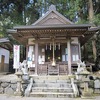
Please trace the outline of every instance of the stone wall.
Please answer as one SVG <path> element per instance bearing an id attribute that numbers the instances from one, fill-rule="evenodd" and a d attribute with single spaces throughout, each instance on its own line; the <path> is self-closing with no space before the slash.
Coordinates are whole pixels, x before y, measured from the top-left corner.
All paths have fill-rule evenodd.
<path id="1" fill-rule="evenodd" d="M 16 92 L 17 84 L 17 80 L 0 80 L 0 94 L 3 94 L 14 95 L 15 90 Z M 22 82 L 22 89 L 24 92 L 26 88 L 28 84 L 29 83 Z"/>
<path id="2" fill-rule="evenodd" d="M 17 81 L 9 81 L 5 80 L 4 82 L 4 80 L 0 80 L 0 94 L 8 94 L 13 95 L 16 90 L 17 85 Z"/>

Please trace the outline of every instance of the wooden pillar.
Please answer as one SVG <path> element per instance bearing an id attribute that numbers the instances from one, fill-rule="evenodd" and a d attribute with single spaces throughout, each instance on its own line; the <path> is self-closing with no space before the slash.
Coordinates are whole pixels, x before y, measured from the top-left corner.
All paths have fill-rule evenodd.
<path id="1" fill-rule="evenodd" d="M 81 49 L 80 40 L 79 43 L 79 58 L 81 61 Z"/>
<path id="2" fill-rule="evenodd" d="M 71 74 L 71 45 L 70 41 L 71 41 L 69 37 L 67 41 L 68 54 L 68 74 Z"/>
<path id="3" fill-rule="evenodd" d="M 26 61 L 28 58 L 28 45 L 26 45 Z"/>
<path id="4" fill-rule="evenodd" d="M 36 41 L 35 46 L 35 73 L 37 76 L 38 70 L 38 43 Z"/>

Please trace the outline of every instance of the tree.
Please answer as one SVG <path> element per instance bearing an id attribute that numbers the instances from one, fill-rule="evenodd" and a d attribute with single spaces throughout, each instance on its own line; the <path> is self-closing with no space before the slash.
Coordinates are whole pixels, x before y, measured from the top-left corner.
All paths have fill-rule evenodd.
<path id="1" fill-rule="evenodd" d="M 93 24 L 94 15 L 93 4 L 92 0 L 89 0 L 88 6 L 89 18 L 89 22 Z M 92 39 L 92 45 L 93 51 L 94 63 L 96 60 L 96 51 L 97 53 L 96 46 L 96 35 L 94 35 Z"/>
<path id="2" fill-rule="evenodd" d="M 24 25 L 33 23 L 34 21 L 38 19 L 39 15 L 36 4 L 37 2 L 37 0 L 34 0 L 34 2 L 30 2 L 30 0 L 0 0 L 0 36 L 7 36 L 6 31 L 6 29 L 12 28 L 13 26 L 20 25 Z"/>

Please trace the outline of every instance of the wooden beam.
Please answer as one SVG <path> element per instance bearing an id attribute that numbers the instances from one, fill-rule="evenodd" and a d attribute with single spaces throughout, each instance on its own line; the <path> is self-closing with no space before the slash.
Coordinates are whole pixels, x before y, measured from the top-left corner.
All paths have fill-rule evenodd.
<path id="1" fill-rule="evenodd" d="M 82 31 L 87 31 L 87 29 L 41 29 L 35 30 L 37 29 L 31 30 L 26 29 L 22 30 L 18 30 L 18 32 L 23 33 L 49 33 L 47 32 L 52 33 L 65 32 L 70 32 L 75 31 L 73 32 Z"/>

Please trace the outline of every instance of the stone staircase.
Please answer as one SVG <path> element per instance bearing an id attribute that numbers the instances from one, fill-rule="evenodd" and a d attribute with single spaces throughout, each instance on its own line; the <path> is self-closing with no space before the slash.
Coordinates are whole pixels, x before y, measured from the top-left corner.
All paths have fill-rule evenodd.
<path id="1" fill-rule="evenodd" d="M 30 76 L 33 78 L 34 82 L 32 86 L 31 93 L 30 91 L 30 96 L 37 97 L 57 97 L 55 98 L 60 97 L 73 97 L 75 96 L 73 90 L 70 78 L 66 75 L 58 76 L 59 75 L 55 76 L 54 75 L 52 76 Z"/>

